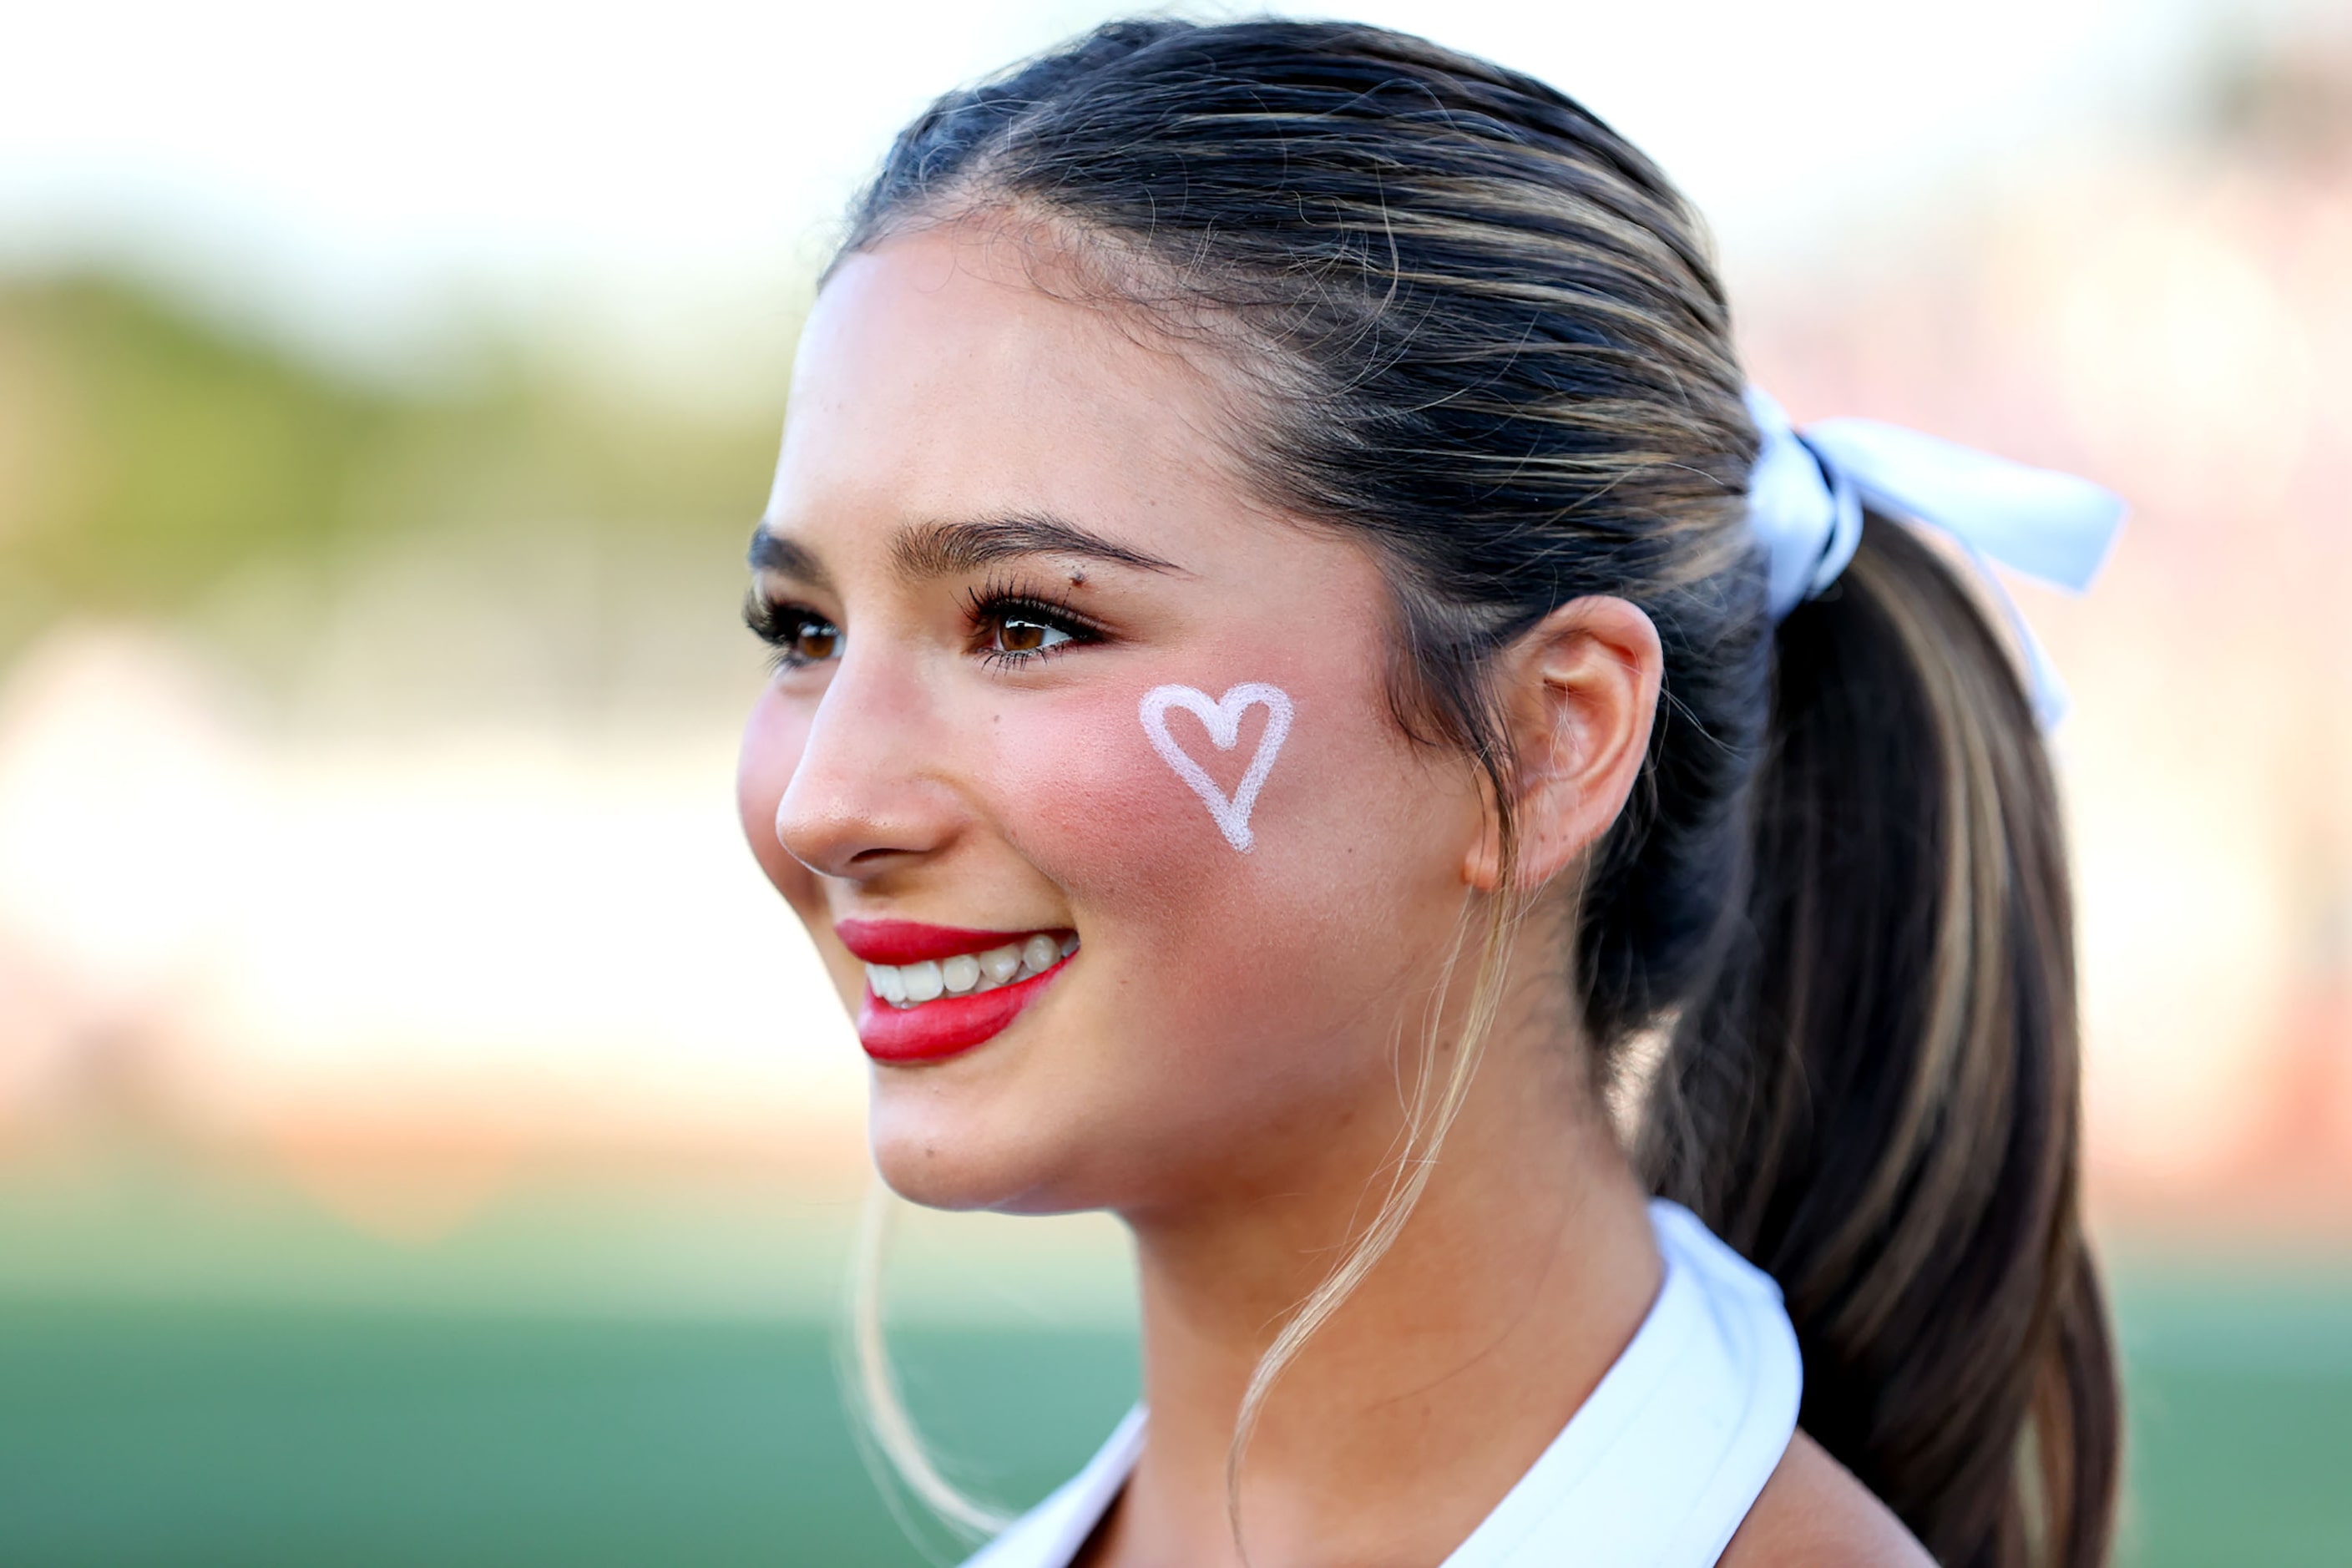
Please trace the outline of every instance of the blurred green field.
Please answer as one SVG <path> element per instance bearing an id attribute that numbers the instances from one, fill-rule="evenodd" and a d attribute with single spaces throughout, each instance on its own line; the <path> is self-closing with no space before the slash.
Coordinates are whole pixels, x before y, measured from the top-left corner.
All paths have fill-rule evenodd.
<path id="1" fill-rule="evenodd" d="M 436 1565 L 883 1564 L 923 1563 L 864 1471 L 838 1407 L 825 1331 L 814 1325 L 451 1319 L 316 1310 L 16 1304 L 0 1314 L 0 1561 L 12 1564 Z M 969 1479 L 1011 1495 L 1037 1495 L 1082 1460 L 1134 1387 L 1131 1342 L 1108 1331 L 1042 1336 L 929 1331 L 908 1336 L 916 1373 L 944 1443 L 993 1460 Z"/>
<path id="2" fill-rule="evenodd" d="M 916 1564 L 954 1559 L 944 1537 L 912 1545 L 863 1469 L 836 1394 L 826 1327 L 800 1312 L 775 1318 L 551 1311 L 59 1296 L 47 1291 L 0 1297 L 0 1563 L 28 1568 L 89 1564 L 384 1565 Z M 2125 1268 L 2116 1287 L 2132 1394 L 2132 1495 L 2124 1563 L 2152 1568 L 2245 1563 L 2341 1567 L 2352 1552 L 2352 1278 L 2335 1272 L 2213 1273 L 2176 1261 Z M 1033 1499 L 1075 1467 L 1132 1396 L 1133 1340 L 1117 1327 L 916 1327 L 897 1335 L 918 1410 L 969 1481 L 1004 1498 Z"/>

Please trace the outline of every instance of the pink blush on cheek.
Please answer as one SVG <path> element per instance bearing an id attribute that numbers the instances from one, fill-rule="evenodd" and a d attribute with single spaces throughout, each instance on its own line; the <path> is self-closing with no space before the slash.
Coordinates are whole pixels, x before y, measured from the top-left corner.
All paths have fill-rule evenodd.
<path id="1" fill-rule="evenodd" d="M 984 785 L 996 830 L 1037 870 L 1062 887 L 1082 919 L 1181 927 L 1188 919 L 1244 919 L 1263 936 L 1271 921 L 1327 921 L 1371 868 L 1364 840 L 1398 842 L 1397 809 L 1409 796 L 1426 799 L 1378 693 L 1290 691 L 1293 727 L 1274 755 L 1250 816 L 1252 847 L 1237 849 L 1202 795 L 1159 753 L 1139 714 L 1138 700 L 1154 683 L 1003 711 L 986 730 L 992 742 Z M 1218 749 L 1197 714 L 1179 709 L 1166 713 L 1168 733 L 1229 801 L 1248 772 L 1271 716 L 1263 705 L 1244 712 L 1233 748 Z M 1241 681 L 1207 684 L 1212 700 Z M 1162 928 L 1155 941 L 1198 933 Z"/>
<path id="2" fill-rule="evenodd" d="M 1255 803 L 1254 848 L 1237 851 L 1195 791 L 1157 753 L 1137 713 L 1141 694 L 1161 682 L 1140 682 L 1122 691 L 1006 709 L 978 731 L 988 739 L 976 803 L 1002 844 L 1060 892 L 1084 943 L 1063 994 L 1040 1013 L 1073 1099 L 1127 1130 L 1129 1153 L 1197 1141 L 1204 1148 L 1278 1111 L 1341 1103 L 1393 1069 L 1385 1048 L 1452 931 L 1463 889 L 1447 816 L 1431 816 L 1432 776 L 1391 721 L 1379 690 L 1291 692 L 1294 725 Z M 1246 718 L 1231 750 L 1214 748 L 1193 716 L 1174 715 L 1171 732 L 1228 793 L 1247 771 L 1265 715 Z"/>
<path id="3" fill-rule="evenodd" d="M 1137 869 L 1165 858 L 1187 838 L 1199 841 L 1194 857 L 1213 847 L 1231 855 L 1207 814 L 1154 753 L 1135 720 L 1131 702 L 1058 709 L 1007 720 L 989 781 L 999 829 L 1041 870 L 1083 899 L 1082 883 L 1124 880 Z"/>
<path id="4" fill-rule="evenodd" d="M 787 701 L 772 689 L 761 696 L 748 717 L 739 750 L 736 790 L 740 822 L 753 856 L 772 884 L 804 912 L 821 903 L 822 896 L 814 876 L 784 849 L 778 832 L 777 813 L 807 744 L 810 721 L 805 709 Z"/>
<path id="5" fill-rule="evenodd" d="M 748 832 L 754 827 L 753 816 L 759 816 L 771 837 L 774 832 L 773 816 L 806 747 L 811 721 L 805 709 L 787 701 L 772 688 L 761 696 L 748 715 L 740 744 L 738 762 L 738 798 Z"/>

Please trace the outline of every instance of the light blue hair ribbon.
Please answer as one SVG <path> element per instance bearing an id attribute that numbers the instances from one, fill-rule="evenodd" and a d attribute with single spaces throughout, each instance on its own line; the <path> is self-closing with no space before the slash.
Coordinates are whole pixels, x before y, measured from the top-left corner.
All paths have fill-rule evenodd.
<path id="1" fill-rule="evenodd" d="M 2046 731 L 2063 718 L 2068 700 L 2054 669 L 1986 558 L 2074 593 L 2086 589 L 2107 555 L 2126 510 L 2121 497 L 2081 477 L 2023 465 L 1893 425 L 1863 418 L 1832 418 L 1795 430 L 1772 397 L 1751 385 L 1745 401 L 1764 441 L 1749 476 L 1749 520 L 1769 560 L 1769 612 L 1774 623 L 1837 578 L 1860 543 L 1864 507 L 1943 531 L 1963 548 L 2001 607 L 2027 662 L 2031 695 L 2038 721 Z"/>

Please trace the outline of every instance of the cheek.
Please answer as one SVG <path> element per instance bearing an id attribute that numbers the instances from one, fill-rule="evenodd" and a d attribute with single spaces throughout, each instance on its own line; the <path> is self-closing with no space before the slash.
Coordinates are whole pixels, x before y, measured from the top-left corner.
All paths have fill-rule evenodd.
<path id="1" fill-rule="evenodd" d="M 1154 1034 L 1212 1037 L 1221 1051 L 1355 1026 L 1370 1008 L 1406 993 L 1451 931 L 1462 894 L 1460 837 L 1475 820 L 1475 797 L 1397 732 L 1381 694 L 1356 689 L 1346 670 L 1323 682 L 1294 675 L 1283 686 L 1294 703 L 1293 721 L 1249 814 L 1250 850 L 1235 849 L 1202 798 L 1153 748 L 1136 710 L 1142 689 L 999 716 L 990 724 L 993 814 L 1021 855 L 1060 887 L 1118 991 L 1124 1035 L 1149 1018 Z M 1192 714 L 1171 714 L 1169 734 L 1230 799 L 1249 766 L 1267 718 L 1262 707 L 1245 714 L 1235 747 L 1221 752 Z"/>
<path id="2" fill-rule="evenodd" d="M 823 897 L 815 877 L 783 849 L 774 827 L 777 809 L 805 748 L 810 721 L 807 705 L 789 700 L 772 686 L 756 702 L 747 721 L 740 743 L 736 786 L 739 816 L 747 841 L 764 873 L 807 922 L 817 923 L 823 916 Z"/>

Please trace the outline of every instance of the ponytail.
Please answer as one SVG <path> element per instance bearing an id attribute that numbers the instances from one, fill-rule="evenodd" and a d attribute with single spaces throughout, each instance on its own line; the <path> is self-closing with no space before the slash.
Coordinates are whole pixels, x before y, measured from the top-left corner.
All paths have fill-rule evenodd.
<path id="1" fill-rule="evenodd" d="M 2077 1173 L 2079 1076 L 2071 906 L 2056 795 L 2034 719 L 2005 650 L 1952 571 L 1906 528 L 1870 517 L 1855 557 L 1831 591 L 1797 607 L 1778 628 L 1768 731 L 1749 797 L 1752 853 L 1715 978 L 1682 1007 L 1652 1089 L 1639 1148 L 1650 1179 L 1780 1281 L 1804 1353 L 1803 1428 L 1888 1503 L 1947 1568 L 2095 1568 L 2106 1561 L 2118 1469 L 2118 1390 L 2099 1285 L 2081 1232 Z"/>

